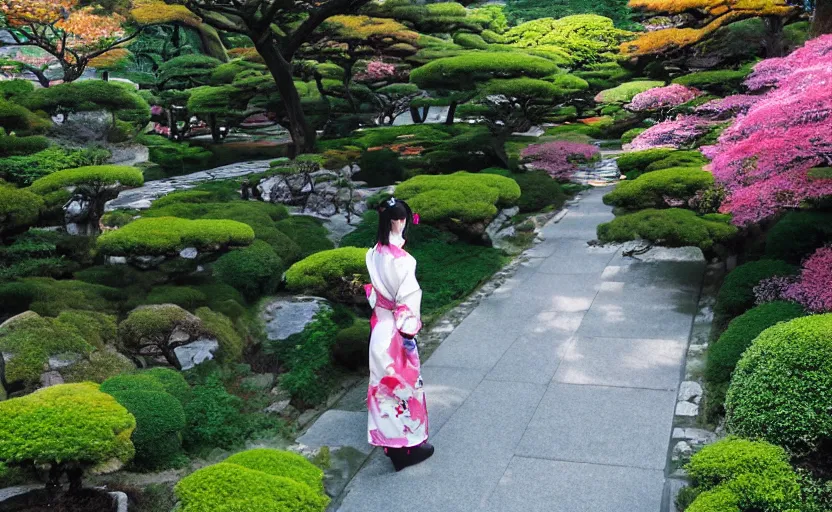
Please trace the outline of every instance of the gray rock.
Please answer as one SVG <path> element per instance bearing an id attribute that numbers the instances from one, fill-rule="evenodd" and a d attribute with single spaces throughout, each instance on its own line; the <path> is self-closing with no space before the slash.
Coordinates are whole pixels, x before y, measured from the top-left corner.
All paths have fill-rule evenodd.
<path id="1" fill-rule="evenodd" d="M 716 434 L 707 430 L 696 428 L 680 428 L 674 428 L 672 438 L 677 439 L 685 440 L 692 445 L 702 445 L 711 443 L 716 440 Z"/>
<path id="2" fill-rule="evenodd" d="M 675 413 L 677 416 L 694 417 L 698 415 L 699 411 L 698 405 L 687 401 L 677 402 Z"/>
<path id="3" fill-rule="evenodd" d="M 189 247 L 184 249 L 179 253 L 180 257 L 187 259 L 195 259 L 198 255 L 198 251 L 195 247 Z"/>
<path id="4" fill-rule="evenodd" d="M 113 492 L 108 493 L 113 499 L 115 512 L 128 512 L 128 496 L 124 492 L 117 491 Z"/>
<path id="5" fill-rule="evenodd" d="M 274 414 L 279 414 L 285 410 L 290 404 L 290 400 L 287 399 L 275 402 L 268 406 L 264 411 L 265 413 Z"/>
<path id="6" fill-rule="evenodd" d="M 58 371 L 49 371 L 42 374 L 40 378 L 40 383 L 41 387 L 49 387 L 55 385 L 64 384 L 64 379 Z"/>
<path id="7" fill-rule="evenodd" d="M 157 267 L 165 260 L 165 256 L 135 256 L 130 259 L 131 263 L 132 263 L 139 268 L 146 270 Z"/>
<path id="8" fill-rule="evenodd" d="M 316 314 L 324 307 L 328 308 L 328 302 L 323 298 L 304 296 L 293 297 L 289 296 L 271 298 L 264 302 L 261 311 L 261 317 L 265 325 L 267 339 L 274 341 L 281 341 L 294 334 L 300 333 L 313 319 Z"/>
<path id="9" fill-rule="evenodd" d="M 107 259 L 107 263 L 111 265 L 123 265 L 127 263 L 127 258 L 123 256 L 109 256 Z"/>
<path id="10" fill-rule="evenodd" d="M 678 460 L 681 458 L 690 456 L 692 452 L 692 448 L 687 442 L 683 441 L 679 441 L 673 448 L 673 459 Z"/>
<path id="11" fill-rule="evenodd" d="M 271 373 L 264 373 L 262 374 L 256 374 L 242 379 L 241 384 L 242 386 L 253 389 L 266 390 L 272 388 L 275 382 L 275 375 Z"/>
<path id="12" fill-rule="evenodd" d="M 48 359 L 48 366 L 50 370 L 55 370 L 68 367 L 77 362 L 80 357 L 76 354 L 62 354 L 62 357 L 53 356 Z"/>
<path id="13" fill-rule="evenodd" d="M 219 342 L 215 339 L 200 339 L 193 342 L 175 348 L 174 352 L 181 366 L 181 370 L 188 370 L 206 361 L 213 359 L 215 354 L 219 347 Z"/>
<path id="14" fill-rule="evenodd" d="M 678 400 L 683 401 L 690 401 L 695 399 L 701 397 L 703 392 L 702 388 L 700 384 L 694 381 L 685 381 L 681 383 L 678 394 Z"/>

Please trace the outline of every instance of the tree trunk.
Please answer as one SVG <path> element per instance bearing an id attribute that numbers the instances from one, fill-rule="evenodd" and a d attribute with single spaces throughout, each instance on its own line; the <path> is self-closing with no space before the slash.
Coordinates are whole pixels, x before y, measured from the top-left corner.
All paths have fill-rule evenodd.
<path id="1" fill-rule="evenodd" d="M 286 112 L 288 128 L 297 153 L 310 152 L 314 150 L 316 139 L 316 132 L 307 121 L 301 105 L 300 97 L 294 83 L 291 63 L 286 60 L 269 41 L 262 43 L 257 43 L 256 48 L 266 64 L 275 82 Z"/>
<path id="2" fill-rule="evenodd" d="M 82 480 L 83 474 L 83 469 L 75 467 L 67 470 L 67 474 L 70 486 L 69 487 L 69 493 L 76 493 L 80 492 L 83 488 Z"/>
<path id="3" fill-rule="evenodd" d="M 445 125 L 453 125 L 456 111 L 458 105 L 458 101 L 452 101 L 449 106 L 449 110 L 445 121 Z"/>
<path id="4" fill-rule="evenodd" d="M 765 53 L 767 58 L 781 57 L 784 53 L 785 47 L 783 37 L 783 19 L 778 16 L 768 16 L 764 18 L 764 22 L 766 29 L 763 42 Z"/>
<path id="5" fill-rule="evenodd" d="M 815 0 L 815 8 L 810 33 L 810 37 L 817 37 L 826 34 L 832 33 L 832 0 Z"/>
<path id="6" fill-rule="evenodd" d="M 37 68 L 30 66 L 25 66 L 25 69 L 33 74 L 36 78 L 40 85 L 44 88 L 48 88 L 50 85 L 50 81 L 43 71 Z"/>
<path id="7" fill-rule="evenodd" d="M 160 347 L 162 354 L 165 358 L 167 362 L 177 370 L 181 370 L 181 365 L 176 356 L 174 350 L 169 348 L 167 347 Z"/>
<path id="8" fill-rule="evenodd" d="M 209 117 L 209 123 L 210 125 L 212 138 L 215 143 L 218 143 L 222 141 L 222 138 L 219 127 L 216 114 L 211 114 Z"/>
<path id="9" fill-rule="evenodd" d="M 493 148 L 495 156 L 499 159 L 505 169 L 514 170 L 510 166 L 509 162 L 509 158 L 505 149 L 505 144 L 508 136 L 500 135 L 493 135 Z"/>
<path id="10" fill-rule="evenodd" d="M 412 119 L 415 124 L 421 124 L 426 120 L 422 116 L 420 112 L 418 107 L 415 107 L 411 106 L 410 111 Z"/>

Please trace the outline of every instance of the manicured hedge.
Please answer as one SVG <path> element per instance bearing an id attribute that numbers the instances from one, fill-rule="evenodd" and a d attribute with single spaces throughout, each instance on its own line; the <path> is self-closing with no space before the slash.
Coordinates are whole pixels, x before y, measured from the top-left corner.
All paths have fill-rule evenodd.
<path id="1" fill-rule="evenodd" d="M 566 200 L 566 196 L 560 184 L 544 172 L 529 172 L 521 174 L 516 174 L 509 176 L 517 182 L 521 190 L 521 195 L 517 203 L 521 213 L 536 212 L 548 207 L 558 208 L 563 205 Z"/>
<path id="2" fill-rule="evenodd" d="M 151 374 L 143 373 L 125 373 L 127 374 L 118 375 L 110 378 L 101 384 L 101 391 L 110 394 L 129 391 L 142 390 L 149 392 L 166 393 L 165 385 Z"/>
<path id="3" fill-rule="evenodd" d="M 117 307 L 116 301 L 125 299 L 122 290 L 76 280 L 58 280 L 42 277 L 32 277 L 0 285 L 0 311 L 7 315 L 12 315 L 28 310 L 47 316 L 57 316 L 63 311 L 70 309 L 81 309 L 113 313 Z"/>
<path id="4" fill-rule="evenodd" d="M 23 135 L 42 133 L 51 126 L 51 122 L 47 119 L 41 118 L 28 109 L 21 105 L 0 99 L 0 126 L 6 131 L 2 133 L 13 133 Z"/>
<path id="5" fill-rule="evenodd" d="M 707 381 L 715 383 L 728 382 L 737 363 L 744 352 L 761 332 L 776 324 L 804 316 L 805 312 L 801 306 L 791 302 L 777 301 L 754 307 L 733 320 L 715 343 L 711 344 L 708 349 L 705 371 L 705 377 Z"/>
<path id="6" fill-rule="evenodd" d="M 749 309 L 754 305 L 755 297 L 753 289 L 763 280 L 771 277 L 792 275 L 797 272 L 797 268 L 781 260 L 764 259 L 739 265 L 727 275 L 719 292 L 714 310 L 716 314 L 725 317 L 734 317 L 741 314 Z"/>
<path id="7" fill-rule="evenodd" d="M 86 383 L 58 385 L 42 389 L 23 397 L 0 402 L 0 460 L 8 464 L 20 465 L 76 462 L 83 467 L 114 460 L 125 462 L 133 458 L 134 448 L 129 438 L 136 426 L 134 417 L 112 397 L 100 391 L 98 385 Z"/>
<path id="8" fill-rule="evenodd" d="M 650 208 L 666 208 L 672 206 L 667 203 L 666 197 L 686 202 L 699 191 L 707 189 L 713 186 L 714 180 L 713 175 L 698 168 L 671 168 L 651 172 L 632 181 L 628 180 L 621 183 L 611 192 L 602 197 L 605 204 L 629 210 L 636 210 Z"/>
<path id="9" fill-rule="evenodd" d="M 698 162 L 693 167 L 701 167 L 700 160 L 704 163 L 704 158 L 700 155 L 698 151 L 683 151 L 667 148 L 657 148 L 645 150 L 629 152 L 621 155 L 617 158 L 617 162 L 620 172 L 625 175 L 628 179 L 634 179 L 646 172 L 673 167 L 685 167 L 689 165 L 674 165 L 674 162 L 682 163 L 687 162 Z M 696 155 L 699 155 L 698 160 Z"/>
<path id="10" fill-rule="evenodd" d="M 99 349 L 103 349 L 107 345 L 111 345 L 116 341 L 117 333 L 116 316 L 93 311 L 71 310 L 64 310 L 60 314 L 56 319 L 56 322 L 70 326 L 81 334 L 85 341 Z"/>
<path id="11" fill-rule="evenodd" d="M 629 103 L 637 94 L 651 89 L 665 85 L 662 81 L 632 81 L 624 83 L 613 88 L 604 90 L 598 93 L 595 98 L 596 102 L 603 103 Z"/>
<path id="12" fill-rule="evenodd" d="M 708 163 L 706 158 L 698 151 L 690 151 L 680 150 L 672 153 L 662 159 L 650 163 L 643 171 L 648 172 L 675 167 L 693 167 L 700 168 Z"/>
<path id="13" fill-rule="evenodd" d="M 37 180 L 30 186 L 30 190 L 37 194 L 45 194 L 69 187 L 88 186 L 96 188 L 112 185 L 119 185 L 123 187 L 140 187 L 144 182 L 142 173 L 139 169 L 125 166 L 103 165 L 83 167 L 55 172 Z"/>
<path id="14" fill-rule="evenodd" d="M 522 76 L 540 78 L 555 74 L 560 70 L 552 60 L 521 53 L 497 52 L 468 52 L 463 55 L 432 60 L 425 65 L 413 70 L 410 77 L 411 82 L 423 89 L 440 88 L 453 88 L 473 89 L 480 81 L 497 76 L 505 78 Z"/>
<path id="15" fill-rule="evenodd" d="M 261 471 L 252 470 L 236 464 L 220 463 L 199 470 L 181 480 L 175 487 L 175 492 L 180 501 L 180 512 L 324 512 L 330 500 L 308 486 L 286 477 L 270 475 Z"/>
<path id="16" fill-rule="evenodd" d="M 98 240 L 98 247 L 102 253 L 112 255 L 161 255 L 177 253 L 187 247 L 194 247 L 200 251 L 211 251 L 230 246 L 243 246 L 251 244 L 255 237 L 254 232 L 250 226 L 239 222 L 228 220 L 190 220 L 170 217 L 139 219 L 117 230 L 103 234 Z"/>
<path id="17" fill-rule="evenodd" d="M 341 286 L 343 279 L 352 280 L 357 279 L 367 282 L 368 278 L 365 259 L 367 250 L 353 247 L 343 247 L 341 248 L 316 253 L 292 265 L 286 272 L 285 278 L 288 289 L 292 291 L 316 294 L 326 294 L 334 288 Z"/>
<path id="18" fill-rule="evenodd" d="M 37 135 L 33 136 L 7 136 L 0 134 L 0 157 L 6 157 L 30 155 L 46 149 L 50 144 L 49 140 L 44 136 Z"/>
<path id="19" fill-rule="evenodd" d="M 312 489 L 324 493 L 323 478 L 323 471 L 308 460 L 302 455 L 290 452 L 262 448 L 240 452 L 229 457 L 222 462 L 234 464 L 253 470 L 258 471 L 274 476 L 289 478 L 305 485 Z"/>
<path id="20" fill-rule="evenodd" d="M 768 233 L 766 239 L 765 252 L 767 257 L 784 260 L 792 264 L 796 264 L 822 246 L 832 240 L 832 213 L 828 212 L 804 211 L 792 211 L 783 216 Z"/>
<path id="21" fill-rule="evenodd" d="M 693 456 L 686 468 L 695 489 L 702 492 L 686 510 L 690 512 L 744 512 L 796 510 L 800 499 L 800 487 L 797 475 L 788 462 L 786 454 L 782 448 L 763 442 L 756 442 L 734 437 L 729 437 L 705 447 Z"/>
<path id="22" fill-rule="evenodd" d="M 214 274 L 220 282 L 234 287 L 250 300 L 274 292 L 280 282 L 284 267 L 283 262 L 270 245 L 260 240 L 255 240 L 253 244 L 247 247 L 233 250 L 221 256 L 214 264 Z"/>
<path id="23" fill-rule="evenodd" d="M 699 216 L 691 210 L 672 208 L 662 210 L 650 209 L 642 210 L 635 213 L 620 216 L 610 222 L 599 225 L 597 231 L 599 239 L 603 242 L 623 242 L 640 239 L 647 240 L 662 246 L 671 247 L 698 246 L 703 250 L 711 249 L 715 243 L 725 242 L 737 233 L 737 228 L 731 225 L 728 219 L 723 216 L 713 215 Z"/>
<path id="24" fill-rule="evenodd" d="M 320 219 L 304 216 L 294 215 L 286 219 L 278 221 L 274 226 L 280 231 L 289 237 L 300 249 L 300 253 L 296 259 L 302 259 L 310 255 L 321 251 L 333 249 L 335 244 L 328 238 L 329 232 Z M 288 259 L 282 256 L 285 263 L 293 263 L 295 259 Z M 279 251 L 277 255 L 282 255 Z"/>
<path id="25" fill-rule="evenodd" d="M 163 386 L 164 390 L 169 394 L 173 396 L 183 404 L 187 403 L 190 399 L 191 395 L 191 390 L 190 386 L 180 372 L 168 368 L 156 367 L 141 371 L 140 375 L 149 375 Z"/>
<path id="26" fill-rule="evenodd" d="M 10 231 L 14 229 L 33 224 L 38 220 L 40 213 L 43 208 L 43 200 L 36 194 L 24 189 L 20 189 L 0 184 L 0 234 Z"/>
<path id="27" fill-rule="evenodd" d="M 744 81 L 750 70 L 746 69 L 739 70 L 714 70 L 695 72 L 675 78 L 672 83 L 679 84 L 721 95 L 729 95 L 738 92 L 741 88 Z"/>
<path id="28" fill-rule="evenodd" d="M 150 120 L 150 108 L 147 102 L 129 85 L 116 82 L 107 82 L 100 80 L 86 80 L 56 85 L 48 88 L 38 89 L 24 98 L 22 104 L 33 111 L 42 110 L 52 115 L 86 111 L 96 111 L 103 110 L 115 112 L 119 119 L 143 126 Z"/>
<path id="29" fill-rule="evenodd" d="M 730 431 L 745 437 L 760 438 L 783 447 L 793 454 L 802 455 L 817 450 L 819 443 L 832 438 L 832 338 L 832 313 L 799 318 L 776 325 L 762 332 L 741 358 L 733 375 L 726 402 L 727 424 Z"/>

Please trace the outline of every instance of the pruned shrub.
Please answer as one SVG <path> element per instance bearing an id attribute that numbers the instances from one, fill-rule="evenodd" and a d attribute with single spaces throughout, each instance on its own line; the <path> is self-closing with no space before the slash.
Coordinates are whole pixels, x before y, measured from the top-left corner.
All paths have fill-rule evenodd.
<path id="1" fill-rule="evenodd" d="M 289 259 L 278 253 L 287 264 L 321 251 L 333 249 L 335 244 L 328 238 L 329 232 L 320 219 L 312 217 L 298 215 L 294 215 L 288 218 L 278 221 L 275 225 L 276 228 L 287 236 L 299 247 L 300 253 L 296 259 Z"/>
<path id="2" fill-rule="evenodd" d="M 262 448 L 249 450 L 232 455 L 223 461 L 224 463 L 235 464 L 252 470 L 259 471 L 274 476 L 285 477 L 306 485 L 311 489 L 323 494 L 324 490 L 323 481 L 324 472 L 300 454 L 284 451 Z"/>
<path id="3" fill-rule="evenodd" d="M 71 467 L 88 468 L 109 463 L 105 467 L 112 471 L 122 464 L 132 459 L 135 449 L 129 438 L 136 426 L 135 418 L 112 397 L 100 391 L 97 384 L 84 383 L 58 385 L 39 390 L 23 397 L 0 402 L 0 461 L 8 465 L 29 466 L 48 464 L 52 467 L 50 484 L 56 485 L 64 472 Z M 72 489 L 79 490 L 81 486 L 81 472 L 69 472 Z"/>
<path id="4" fill-rule="evenodd" d="M 365 260 L 367 250 L 353 247 L 343 247 L 314 254 L 294 264 L 287 270 L 285 275 L 287 288 L 292 291 L 326 296 L 330 298 L 343 299 L 342 293 L 352 294 L 353 283 L 360 284 L 366 282 L 368 278 Z"/>
<path id="5" fill-rule="evenodd" d="M 210 331 L 217 338 L 220 349 L 220 358 L 225 362 L 239 362 L 242 358 L 244 347 L 244 341 L 240 334 L 235 330 L 234 325 L 230 319 L 222 313 L 213 311 L 211 309 L 203 307 L 196 310 L 195 314 L 201 319 L 206 329 Z"/>
<path id="6" fill-rule="evenodd" d="M 173 367 L 180 369 L 181 365 L 175 352 L 176 348 L 201 337 L 211 335 L 199 318 L 178 306 L 170 304 L 141 306 L 131 311 L 127 318 L 120 323 L 118 328 L 119 342 L 124 350 L 137 356 L 162 358 Z"/>
<path id="7" fill-rule="evenodd" d="M 604 90 L 598 93 L 595 97 L 596 102 L 605 104 L 614 103 L 628 103 L 638 94 L 654 88 L 665 86 L 664 82 L 658 81 L 633 81 L 626 82 L 613 88 Z"/>
<path id="8" fill-rule="evenodd" d="M 45 316 L 58 316 L 62 311 L 81 308 L 88 310 L 112 313 L 117 309 L 116 301 L 124 299 L 121 290 L 104 286 L 92 284 L 77 280 L 59 280 L 43 277 L 32 277 L 0 285 L 0 311 L 7 315 L 11 315 L 30 310 Z"/>
<path id="9" fill-rule="evenodd" d="M 0 184 L 0 235 L 4 234 L 16 229 L 34 224 L 37 221 L 44 206 L 43 201 L 37 194 L 24 189 L 20 189 Z"/>
<path id="10" fill-rule="evenodd" d="M 0 125 L 5 131 L 3 135 L 7 132 L 22 135 L 26 135 L 43 133 L 51 126 L 51 122 L 47 119 L 42 118 L 23 106 L 6 100 L 0 99 Z"/>
<path id="11" fill-rule="evenodd" d="M 822 246 L 832 240 L 832 213 L 811 211 L 790 211 L 780 219 L 768 233 L 766 239 L 765 252 L 767 257 L 783 260 L 789 263 L 796 264 Z"/>
<path id="12" fill-rule="evenodd" d="M 714 310 L 717 315 L 730 318 L 741 314 L 753 307 L 755 300 L 754 287 L 765 279 L 777 276 L 789 276 L 797 273 L 797 268 L 781 260 L 764 259 L 757 261 L 749 262 L 737 267 L 727 275 L 719 292 Z"/>
<path id="13" fill-rule="evenodd" d="M 15 135 L 7 136 L 0 133 L 0 157 L 9 157 L 30 155 L 44 150 L 48 148 L 50 144 L 48 139 L 44 136 L 37 135 L 31 136 L 19 136 Z"/>
<path id="14" fill-rule="evenodd" d="M 158 165 L 170 175 L 194 172 L 210 167 L 210 163 L 214 155 L 209 151 L 199 146 L 193 146 L 184 142 L 174 142 L 164 137 L 156 135 L 141 135 L 135 140 L 149 148 L 149 160 Z"/>
<path id="15" fill-rule="evenodd" d="M 215 250 L 230 246 L 243 246 L 251 244 L 255 237 L 254 232 L 250 226 L 239 222 L 228 220 L 192 220 L 169 217 L 139 219 L 118 230 L 103 234 L 98 240 L 98 248 L 103 254 L 118 255 L 160 255 L 175 254 L 188 247 L 195 247 L 198 251 Z"/>
<path id="16" fill-rule="evenodd" d="M 726 400 L 727 424 L 730 431 L 742 436 L 763 439 L 783 447 L 794 455 L 804 455 L 817 449 L 819 444 L 832 438 L 832 373 L 832 313 L 799 318 L 776 325 L 762 332 L 740 359 L 731 381 Z"/>
<path id="17" fill-rule="evenodd" d="M 686 151 L 667 148 L 657 148 L 625 153 L 616 158 L 620 172 L 630 180 L 635 179 L 645 173 L 653 171 L 675 167 L 701 167 L 708 161 L 697 151 Z"/>
<path id="18" fill-rule="evenodd" d="M 82 335 L 86 342 L 94 346 L 99 349 L 103 349 L 107 345 L 111 345 L 116 341 L 117 333 L 116 316 L 93 311 L 71 310 L 65 310 L 60 313 L 56 319 L 56 322 L 70 326 L 76 330 Z"/>
<path id="19" fill-rule="evenodd" d="M 221 256 L 214 264 L 214 273 L 219 281 L 234 287 L 249 299 L 254 299 L 260 296 L 274 292 L 280 282 L 284 267 L 282 261 L 270 245 L 262 241 L 256 240 L 251 246 L 231 251 Z"/>
<path id="20" fill-rule="evenodd" d="M 405 170 L 398 153 L 388 149 L 376 149 L 371 151 L 364 151 L 358 163 L 361 170 L 353 177 L 354 180 L 366 182 L 370 187 L 377 187 L 391 185 L 400 181 L 404 178 Z"/>
<path id="21" fill-rule="evenodd" d="M 44 148 L 38 149 L 33 153 L 26 156 L 14 156 L 0 159 L 0 178 L 20 186 L 26 186 L 46 175 L 62 170 L 90 166 L 101 165 L 107 162 L 112 154 L 107 149 L 95 147 L 80 149 L 67 149 L 57 146 L 45 147 L 49 145 L 44 143 Z M 5 140 L 0 138 L 0 146 Z M 0 148 L 0 156 L 3 152 Z"/>
<path id="22" fill-rule="evenodd" d="M 709 250 L 717 243 L 725 242 L 737 233 L 737 228 L 731 224 L 728 217 L 716 215 L 699 216 L 693 211 L 677 208 L 661 209 L 648 209 L 617 217 L 613 221 L 599 225 L 597 229 L 598 237 L 603 242 L 624 242 L 634 240 L 646 240 L 665 247 L 675 247 L 696 246 L 704 250 Z"/>
<path id="23" fill-rule="evenodd" d="M 333 354 L 336 361 L 343 366 L 352 369 L 356 369 L 360 367 L 366 366 L 369 354 L 370 324 L 365 320 L 356 320 L 353 325 L 337 332 Z"/>
<path id="24" fill-rule="evenodd" d="M 603 200 L 605 204 L 629 210 L 636 210 L 650 208 L 664 208 L 685 205 L 697 192 L 713 187 L 714 179 L 712 174 L 697 168 L 671 168 L 651 172 L 632 181 L 628 180 L 621 183 L 611 192 L 604 196 Z"/>
<path id="25" fill-rule="evenodd" d="M 60 84 L 47 88 L 39 89 L 25 97 L 22 103 L 31 110 L 42 110 L 52 115 L 66 115 L 77 112 L 106 110 L 114 113 L 117 118 L 131 123 L 137 126 L 144 126 L 150 121 L 150 105 L 129 85 L 99 80 L 86 80 Z"/>
<path id="26" fill-rule="evenodd" d="M 550 207 L 558 208 L 563 205 L 566 200 L 566 195 L 560 184 L 544 172 L 527 172 L 529 173 L 517 174 L 511 176 L 518 184 L 521 190 L 521 195 L 517 203 L 521 213 L 536 212 L 544 209 Z"/>
<path id="27" fill-rule="evenodd" d="M 70 187 L 77 189 L 84 187 L 99 190 L 111 186 L 118 186 L 126 188 L 142 186 L 144 180 L 140 170 L 129 166 L 102 165 L 98 166 L 90 166 L 63 170 L 52 173 L 37 180 L 29 187 L 32 192 L 39 194 L 46 194 Z M 92 189 L 88 195 L 96 195 Z"/>
<path id="28" fill-rule="evenodd" d="M 183 442 L 189 450 L 218 447 L 229 448 L 242 441 L 248 433 L 248 427 L 243 412 L 243 400 L 227 391 L 220 380 L 215 376 L 211 376 L 199 385 L 193 387 L 191 399 L 185 404 L 185 412 L 187 424 L 183 437 Z"/>
<path id="29" fill-rule="evenodd" d="M 730 70 L 724 69 L 722 70 L 711 70 L 695 72 L 675 78 L 672 82 L 678 84 L 703 90 L 720 95 L 725 96 L 739 92 L 746 77 L 751 69 Z"/>
<path id="30" fill-rule="evenodd" d="M 140 375 L 147 375 L 151 377 L 161 384 L 166 392 L 176 398 L 183 404 L 187 403 L 190 399 L 191 395 L 191 387 L 180 372 L 168 368 L 156 367 L 141 371 Z"/>

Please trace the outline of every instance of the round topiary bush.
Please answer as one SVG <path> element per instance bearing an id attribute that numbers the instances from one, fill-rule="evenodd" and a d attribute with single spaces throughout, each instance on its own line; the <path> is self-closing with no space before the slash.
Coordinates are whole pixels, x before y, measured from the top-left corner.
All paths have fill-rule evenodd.
<path id="1" fill-rule="evenodd" d="M 365 260 L 367 250 L 362 248 L 348 247 L 343 247 L 314 254 L 294 264 L 287 270 L 285 275 L 287 287 L 290 291 L 322 295 L 331 298 L 344 298 L 338 296 L 347 288 L 351 288 L 350 283 L 354 282 L 367 283 L 368 278 Z"/>
<path id="2" fill-rule="evenodd" d="M 797 274 L 797 268 L 781 260 L 765 259 L 746 263 L 737 267 L 727 275 L 719 292 L 714 310 L 716 314 L 725 317 L 734 317 L 750 309 L 754 304 L 755 300 L 754 289 L 762 280 L 777 276 L 787 276 Z"/>
<path id="3" fill-rule="evenodd" d="M 817 449 L 819 443 L 832 438 L 832 338 L 832 313 L 799 318 L 776 325 L 762 332 L 740 359 L 731 381 L 726 402 L 727 424 L 730 431 L 746 437 L 763 439 L 783 447 L 793 454 L 802 455 Z"/>
<path id="4" fill-rule="evenodd" d="M 283 262 L 268 243 L 256 239 L 251 246 L 229 252 L 220 257 L 214 264 L 214 274 L 220 282 L 232 286 L 243 294 L 250 300 L 274 292 L 278 285 L 283 271 Z"/>
<path id="5" fill-rule="evenodd" d="M 628 152 L 620 155 L 616 159 L 619 170 L 630 179 L 634 179 L 638 174 L 631 176 L 632 173 L 643 173 L 651 163 L 662 160 L 677 152 L 678 150 L 667 148 L 658 148 L 645 150 Z"/>
<path id="6" fill-rule="evenodd" d="M 548 207 L 552 207 L 556 209 L 563 205 L 567 197 L 560 184 L 543 172 L 530 172 L 522 174 L 518 174 L 511 176 L 519 184 L 521 191 L 521 196 L 517 203 L 521 213 L 536 212 Z"/>
<path id="7" fill-rule="evenodd" d="M 43 208 L 43 200 L 36 194 L 24 189 L 19 189 L 9 186 L 0 185 L 0 235 L 13 230 L 34 224 L 38 220 L 40 213 Z"/>
<path id="8" fill-rule="evenodd" d="M 658 81 L 633 81 L 624 83 L 613 88 L 604 90 L 598 93 L 595 97 L 596 102 L 605 104 L 614 103 L 628 103 L 638 94 L 654 88 L 665 86 L 664 82 Z"/>
<path id="9" fill-rule="evenodd" d="M 651 172 L 632 181 L 628 180 L 621 183 L 611 192 L 602 197 L 605 204 L 629 210 L 636 210 L 650 208 L 662 208 L 683 205 L 699 191 L 707 189 L 713 186 L 714 178 L 711 173 L 703 171 L 699 168 L 671 168 Z"/>
<path id="10" fill-rule="evenodd" d="M 107 463 L 107 468 L 114 471 L 119 466 L 112 461 L 124 463 L 133 458 L 134 448 L 129 438 L 136 426 L 134 417 L 112 397 L 100 391 L 94 383 L 58 385 L 42 389 L 23 397 L 0 402 L 0 461 L 8 465 L 24 466 L 49 464 L 52 468 L 50 472 L 51 484 L 57 484 L 65 470 L 75 468 L 83 469 Z M 72 469 L 69 473 L 72 489 L 80 489 L 82 473 Z"/>
<path id="11" fill-rule="evenodd" d="M 742 354 L 761 332 L 776 324 L 806 315 L 801 305 L 783 301 L 777 301 L 754 307 L 731 321 L 727 328 L 715 343 L 711 344 L 708 348 L 704 378 L 711 383 L 719 383 L 728 382 L 734 369 Z"/>
<path id="12" fill-rule="evenodd" d="M 308 486 L 286 477 L 272 475 L 235 464 L 220 463 L 199 470 L 181 480 L 175 487 L 175 492 L 180 502 L 180 512 L 323 512 L 329 503 L 329 499 Z"/>
<path id="13" fill-rule="evenodd" d="M 139 374 L 150 376 L 163 386 L 164 390 L 169 394 L 173 396 L 182 403 L 187 403 L 191 395 L 191 389 L 184 377 L 180 372 L 167 368 L 159 367 L 144 370 Z"/>
<path id="14" fill-rule="evenodd" d="M 363 181 L 372 187 L 378 187 L 390 185 L 400 181 L 404 178 L 405 171 L 404 167 L 399 158 L 399 154 L 389 149 L 376 149 L 363 152 L 358 163 L 361 170 L 352 178 L 357 181 Z"/>
<path id="15" fill-rule="evenodd" d="M 367 365 L 369 354 L 370 324 L 365 320 L 358 320 L 351 326 L 339 331 L 336 337 L 336 342 L 333 348 L 333 356 L 338 363 L 343 366 L 352 369 L 356 369 Z"/>
<path id="16" fill-rule="evenodd" d="M 98 238 L 98 247 L 103 254 L 114 255 L 158 255 L 175 254 L 188 247 L 194 247 L 199 251 L 209 251 L 229 246 L 243 246 L 251 244 L 255 237 L 254 232 L 250 226 L 239 222 L 228 220 L 191 220 L 169 217 L 139 219 L 117 230 L 106 233 Z"/>
<path id="17" fill-rule="evenodd" d="M 274 476 L 289 478 L 303 484 L 320 493 L 324 492 L 323 480 L 324 474 L 322 470 L 313 464 L 302 455 L 290 452 L 264 448 L 249 450 L 232 455 L 222 462 L 237 465 Z"/>
<path id="18" fill-rule="evenodd" d="M 696 246 L 704 250 L 712 248 L 714 244 L 726 241 L 736 234 L 737 228 L 731 225 L 729 219 L 723 216 L 713 215 L 698 216 L 694 211 L 674 208 L 660 210 L 648 209 L 617 217 L 613 221 L 599 225 L 597 231 L 599 239 L 603 242 L 623 242 L 641 239 L 666 247 L 675 247 Z"/>
<path id="19" fill-rule="evenodd" d="M 768 233 L 766 239 L 765 252 L 767 257 L 784 260 L 789 263 L 796 264 L 822 246 L 832 240 L 832 213 L 828 212 L 800 211 L 792 211 L 783 216 Z"/>
<path id="20" fill-rule="evenodd" d="M 782 448 L 763 442 L 756 442 L 733 437 L 729 437 L 705 447 L 693 456 L 685 468 L 692 481 L 693 487 L 702 492 L 686 510 L 702 512 L 744 512 L 796 510 L 800 499 L 800 487 L 797 476 L 789 463 L 785 452 Z"/>

